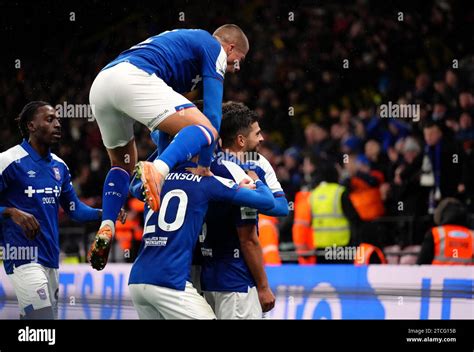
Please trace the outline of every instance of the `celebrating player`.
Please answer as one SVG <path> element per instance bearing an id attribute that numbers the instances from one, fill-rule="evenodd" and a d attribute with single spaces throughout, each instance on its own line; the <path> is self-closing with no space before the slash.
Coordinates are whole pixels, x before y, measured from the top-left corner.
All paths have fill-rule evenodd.
<path id="1" fill-rule="evenodd" d="M 274 200 L 269 188 L 255 176 L 257 190 L 254 191 L 238 187 L 234 181 L 217 176 L 205 177 L 191 173 L 188 168 L 194 168 L 196 164 L 188 162 L 177 166 L 166 178 L 161 196 L 162 205 L 158 214 L 146 206 L 145 212 L 145 229 L 139 254 L 132 268 L 129 281 L 129 287 L 133 302 L 141 319 L 216 319 L 212 309 L 197 291 L 190 281 L 190 271 L 193 252 L 201 229 L 209 201 L 223 201 L 264 210 L 274 208 Z M 141 199 L 141 180 L 132 184 L 132 194 Z M 235 178 L 241 181 L 249 177 L 234 163 L 236 171 L 241 173 Z"/>
<path id="2" fill-rule="evenodd" d="M 264 267 L 262 250 L 257 233 L 257 210 L 239 207 L 219 202 L 210 202 L 205 222 L 205 231 L 203 231 L 201 285 L 206 299 L 213 309 L 218 319 L 262 319 L 262 313 L 272 309 L 276 299 L 270 289 Z M 273 192 L 275 199 L 275 208 L 261 212 L 274 216 L 284 216 L 288 214 L 288 204 L 282 189 L 270 164 L 264 157 L 257 153 L 258 146 L 263 140 L 256 113 L 240 103 L 228 102 L 223 105 L 223 117 L 221 129 L 222 151 L 219 156 L 223 161 L 228 158 L 235 160 L 242 168 L 254 170 Z M 214 174 L 220 174 L 213 169 Z"/>
<path id="3" fill-rule="evenodd" d="M 54 108 L 48 103 L 41 101 L 33 101 L 25 105 L 18 118 L 19 127 L 24 138 L 23 142 L 0 154 L 0 214 L 5 219 L 2 223 L 3 243 L 11 253 L 13 248 L 18 255 L 4 260 L 4 267 L 13 285 L 19 303 L 21 319 L 52 319 L 57 317 L 59 250 L 58 212 L 60 205 L 73 220 L 82 222 L 100 220 L 101 210 L 89 207 L 79 200 L 72 186 L 70 173 L 64 161 L 50 151 L 50 147 L 58 142 L 61 136 L 61 125 Z"/>
<path id="4" fill-rule="evenodd" d="M 152 210 L 157 211 L 160 205 L 160 188 L 170 169 L 200 152 L 198 174 L 210 176 L 209 167 L 220 124 L 224 73 L 237 72 L 249 49 L 247 37 L 238 26 L 229 24 L 219 27 L 211 36 L 207 31 L 183 29 L 165 32 L 144 41 L 123 52 L 100 72 L 93 83 L 90 93 L 90 103 L 101 132 L 103 142 L 108 151 L 112 166 L 104 182 L 103 197 L 103 215 L 101 225 L 91 249 L 91 256 L 104 256 L 103 261 L 107 261 L 106 255 L 115 230 L 115 220 L 126 199 L 132 171 L 136 162 L 136 147 L 133 134 L 133 125 L 136 120 L 145 125 L 152 131 L 156 129 L 174 137 L 173 143 L 153 162 L 140 162 L 138 166 L 146 193 L 146 201 Z M 203 87 L 204 109 L 202 113 L 181 94 L 194 90 L 202 82 Z"/>

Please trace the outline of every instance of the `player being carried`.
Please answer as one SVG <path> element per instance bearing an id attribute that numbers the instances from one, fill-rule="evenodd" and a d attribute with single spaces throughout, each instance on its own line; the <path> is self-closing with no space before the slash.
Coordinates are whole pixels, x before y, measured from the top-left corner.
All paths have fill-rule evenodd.
<path id="1" fill-rule="evenodd" d="M 187 160 L 200 152 L 197 174 L 211 176 L 209 167 L 221 120 L 224 76 L 226 72 L 237 72 L 249 49 L 247 37 L 237 25 L 228 24 L 218 28 L 212 35 L 201 29 L 182 29 L 164 32 L 148 39 L 123 52 L 100 72 L 93 83 L 90 92 L 90 103 L 101 132 L 103 142 L 108 151 L 112 166 L 104 182 L 102 223 L 89 253 L 96 269 L 101 270 L 106 264 L 111 241 L 115 230 L 115 220 L 127 197 L 131 174 L 137 160 L 137 154 L 133 131 L 133 125 L 136 120 L 152 130 L 159 130 L 175 138 L 154 162 L 139 162 L 138 167 L 146 194 L 146 203 L 156 212 L 160 206 L 160 191 L 164 178 L 174 166 Z M 204 109 L 202 114 L 183 94 L 195 89 L 202 82 L 203 89 Z"/>

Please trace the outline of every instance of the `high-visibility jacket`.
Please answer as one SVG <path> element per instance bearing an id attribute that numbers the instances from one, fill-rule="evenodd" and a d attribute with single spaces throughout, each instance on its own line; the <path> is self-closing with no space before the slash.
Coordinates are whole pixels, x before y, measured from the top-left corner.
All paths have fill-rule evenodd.
<path id="1" fill-rule="evenodd" d="M 357 266 L 365 265 L 369 265 L 371 256 L 375 253 L 378 257 L 381 264 L 387 264 L 387 261 L 383 252 L 381 249 L 373 245 L 366 243 L 361 243 L 358 247 L 356 251 L 356 257 L 353 263 Z"/>
<path id="2" fill-rule="evenodd" d="M 259 220 L 258 224 L 259 234 L 259 238 L 263 253 L 263 257 L 265 265 L 281 265 L 281 259 L 279 253 L 279 231 L 276 225 L 278 220 L 276 218 L 260 214 L 259 213 Z"/>
<path id="3" fill-rule="evenodd" d="M 474 265 L 474 250 L 473 246 L 474 236 L 474 232 L 466 227 L 455 225 L 445 225 L 443 226 L 434 227 L 431 232 L 434 240 L 434 258 L 431 264 L 450 265 Z"/>
<path id="4" fill-rule="evenodd" d="M 297 254 L 299 254 L 298 259 L 299 264 L 303 265 L 316 263 L 316 256 L 302 256 L 301 254 L 312 251 L 314 251 L 314 243 L 311 225 L 311 208 L 309 198 L 311 192 L 305 191 L 296 192 L 294 204 L 294 220 L 292 230 L 292 235 Z"/>
<path id="5" fill-rule="evenodd" d="M 132 240 L 140 241 L 142 236 L 143 231 L 137 218 L 127 218 L 127 219 L 124 225 L 119 221 L 116 222 L 115 239 L 119 242 L 120 246 L 123 250 L 130 250 L 132 246 Z"/>
<path id="6" fill-rule="evenodd" d="M 350 231 L 349 222 L 343 213 L 341 201 L 341 196 L 345 189 L 342 185 L 334 183 L 321 182 L 310 194 L 310 200 L 312 217 L 313 243 L 316 248 L 323 248 L 334 245 L 339 246 L 344 246 L 348 244 L 350 240 Z"/>
<path id="7" fill-rule="evenodd" d="M 354 207 L 362 220 L 367 221 L 371 221 L 385 214 L 385 210 L 381 196 L 380 188 L 371 186 L 361 179 L 357 177 L 351 178 L 351 191 L 349 196 Z M 370 173 L 382 182 L 383 182 L 383 176 L 380 172 L 374 171 Z"/>

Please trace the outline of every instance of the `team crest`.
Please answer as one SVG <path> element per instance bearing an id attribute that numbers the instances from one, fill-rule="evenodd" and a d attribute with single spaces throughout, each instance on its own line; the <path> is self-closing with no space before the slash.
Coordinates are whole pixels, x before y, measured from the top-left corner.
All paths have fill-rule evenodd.
<path id="1" fill-rule="evenodd" d="M 59 168 L 53 167 L 53 169 L 56 180 L 60 181 L 61 180 L 61 176 L 60 173 Z"/>
<path id="2" fill-rule="evenodd" d="M 37 290 L 37 294 L 38 294 L 41 300 L 45 300 L 47 299 L 47 295 L 45 289 L 41 288 Z"/>

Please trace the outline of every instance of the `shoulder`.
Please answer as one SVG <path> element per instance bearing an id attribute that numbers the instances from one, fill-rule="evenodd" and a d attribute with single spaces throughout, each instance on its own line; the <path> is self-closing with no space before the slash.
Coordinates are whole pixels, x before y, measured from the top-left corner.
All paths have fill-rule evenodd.
<path id="1" fill-rule="evenodd" d="M 17 145 L 13 147 L 2 153 L 0 153 L 0 175 L 6 169 L 15 161 L 23 158 L 27 156 L 28 156 L 28 154 L 26 150 L 20 145 Z"/>
<path id="2" fill-rule="evenodd" d="M 257 166 L 258 166 L 263 169 L 266 173 L 269 172 L 274 172 L 273 168 L 270 163 L 263 155 L 259 153 L 259 155 L 258 153 L 259 159 L 255 162 Z"/>
<path id="3" fill-rule="evenodd" d="M 207 44 L 220 47 L 220 43 L 211 34 L 205 30 L 199 29 L 189 29 L 188 32 L 189 33 L 193 36 L 200 37 L 198 38 L 202 40 L 201 44 Z"/>
<path id="4" fill-rule="evenodd" d="M 231 161 L 225 160 L 221 160 L 222 164 L 227 170 L 230 174 L 235 182 L 239 183 L 244 179 L 251 179 L 244 171 L 240 166 L 235 163 Z"/>
<path id="5" fill-rule="evenodd" d="M 235 188 L 236 184 L 237 185 L 235 181 L 229 178 L 218 176 L 215 175 L 210 178 L 211 182 L 215 183 L 216 184 L 220 184 L 228 188 Z"/>
<path id="6" fill-rule="evenodd" d="M 51 154 L 52 158 L 56 163 L 61 164 L 61 166 L 65 168 L 66 170 L 70 170 L 69 169 L 67 165 L 64 161 L 64 160 L 57 156 L 56 154 L 52 153 Z"/>

